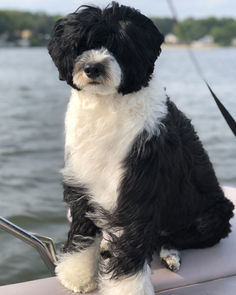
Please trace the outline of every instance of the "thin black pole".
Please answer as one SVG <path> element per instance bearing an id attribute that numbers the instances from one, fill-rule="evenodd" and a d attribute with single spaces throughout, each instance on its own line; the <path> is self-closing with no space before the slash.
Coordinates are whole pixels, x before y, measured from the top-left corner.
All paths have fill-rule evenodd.
<path id="1" fill-rule="evenodd" d="M 235 120 L 216 95 L 209 84 L 204 76 L 202 69 L 193 51 L 192 51 L 190 42 L 186 41 L 185 42 L 188 46 L 188 51 L 190 58 L 192 61 L 196 70 L 199 75 L 203 80 L 211 94 L 214 100 L 220 111 L 234 135 L 236 136 L 236 122 Z M 179 23 L 177 11 L 174 5 L 172 0 L 166 0 L 174 20 L 177 25 Z"/>

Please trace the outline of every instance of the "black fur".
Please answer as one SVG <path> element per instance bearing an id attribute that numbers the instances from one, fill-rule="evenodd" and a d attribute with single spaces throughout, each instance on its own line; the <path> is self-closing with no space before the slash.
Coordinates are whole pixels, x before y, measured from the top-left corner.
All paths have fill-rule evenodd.
<path id="1" fill-rule="evenodd" d="M 110 219 L 110 228 L 121 228 L 125 231 L 119 239 L 113 235 L 112 251 L 113 255 L 106 270 L 112 273 L 114 277 L 133 274 L 142 269 L 145 260 L 151 261 L 154 251 L 158 251 L 162 246 L 167 244 L 176 249 L 201 248 L 212 246 L 228 235 L 230 231 L 229 219 L 233 216 L 233 204 L 225 198 L 216 177 L 208 156 L 190 122 L 176 107 L 172 102 L 168 99 L 168 114 L 162 123 L 161 134 L 149 139 L 146 131 L 139 135 L 135 142 L 131 151 L 123 163 L 126 170 L 121 186 L 117 209 Z"/>
<path id="2" fill-rule="evenodd" d="M 59 71 L 60 79 L 65 81 L 74 88 L 79 89 L 73 84 L 72 75 L 76 58 L 86 50 L 104 47 L 108 49 L 114 56 L 118 62 L 122 70 L 123 75 L 121 84 L 118 91 L 125 94 L 140 90 L 142 86 L 147 86 L 154 69 L 154 63 L 161 51 L 160 46 L 163 41 L 163 37 L 151 20 L 132 8 L 113 2 L 112 5 L 103 10 L 97 7 L 86 6 L 82 6 L 74 13 L 70 14 L 66 17 L 57 21 L 52 31 L 50 41 L 48 46 L 49 52 L 53 60 Z"/>
<path id="3" fill-rule="evenodd" d="M 100 231 L 90 219 L 85 216 L 88 213 L 95 212 L 92 206 L 88 204 L 88 197 L 86 189 L 83 187 L 77 187 L 77 188 L 64 184 L 64 201 L 67 202 L 70 208 L 70 212 L 72 220 L 70 230 L 68 234 L 68 239 L 64 246 L 64 252 L 79 251 L 87 247 L 92 244 L 94 239 L 96 235 L 100 233 Z"/>

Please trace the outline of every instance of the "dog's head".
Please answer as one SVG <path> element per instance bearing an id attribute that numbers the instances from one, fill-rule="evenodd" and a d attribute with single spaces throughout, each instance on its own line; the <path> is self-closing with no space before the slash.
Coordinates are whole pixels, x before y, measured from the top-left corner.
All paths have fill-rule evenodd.
<path id="1" fill-rule="evenodd" d="M 143 87 L 147 86 L 154 69 L 154 64 L 161 51 L 160 46 L 163 41 L 163 37 L 151 20 L 143 15 L 135 9 L 113 2 L 108 7 L 103 10 L 99 8 L 90 6 L 82 6 L 75 12 L 57 21 L 52 31 L 51 38 L 48 48 L 51 56 L 58 69 L 60 79 L 65 81 L 74 88 L 88 90 L 100 93 L 108 93 L 116 91 L 125 94 L 140 90 Z"/>

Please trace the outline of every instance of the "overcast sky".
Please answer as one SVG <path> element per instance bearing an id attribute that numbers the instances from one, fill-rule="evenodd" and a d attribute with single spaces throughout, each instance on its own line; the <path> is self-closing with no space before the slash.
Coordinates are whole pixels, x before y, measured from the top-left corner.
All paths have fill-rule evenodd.
<path id="1" fill-rule="evenodd" d="M 95 4 L 104 8 L 111 0 L 89 0 L 91 1 L 83 0 L 0 0 L 0 9 L 15 9 L 31 11 L 43 11 L 52 14 L 66 14 L 74 11 L 79 6 L 83 4 Z M 180 18 L 184 18 L 190 16 L 196 17 L 215 16 L 230 16 L 236 18 L 236 0 L 172 0 L 177 9 Z M 117 2 L 137 8 L 143 13 L 150 16 L 170 16 L 170 14 L 166 0 L 117 0 Z"/>

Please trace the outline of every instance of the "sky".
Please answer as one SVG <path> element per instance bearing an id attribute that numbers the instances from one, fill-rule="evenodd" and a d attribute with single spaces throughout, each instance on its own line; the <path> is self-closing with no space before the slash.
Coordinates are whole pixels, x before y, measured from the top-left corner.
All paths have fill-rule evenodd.
<path id="1" fill-rule="evenodd" d="M 50 14 L 60 14 L 64 15 L 74 11 L 81 5 L 86 4 L 93 4 L 104 7 L 112 0 L 39 0 L 0 0 L 0 9 L 16 9 L 30 11 L 39 11 L 46 12 Z M 236 0 L 172 0 L 177 10 L 179 18 L 196 17 L 196 18 L 209 16 L 226 17 L 232 17 L 236 18 Z M 137 8 L 146 15 L 151 16 L 170 16 L 170 12 L 168 8 L 166 0 L 116 0 L 117 2 Z"/>

